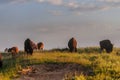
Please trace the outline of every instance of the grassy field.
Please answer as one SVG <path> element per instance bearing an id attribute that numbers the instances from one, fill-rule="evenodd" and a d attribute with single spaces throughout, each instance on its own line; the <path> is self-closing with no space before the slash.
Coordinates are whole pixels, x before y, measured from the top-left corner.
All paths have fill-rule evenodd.
<path id="1" fill-rule="evenodd" d="M 25 52 L 20 52 L 18 57 L 16 59 L 12 59 L 11 56 L 6 53 L 2 53 L 3 57 L 3 68 L 0 69 L 0 80 L 11 80 L 20 76 L 16 73 L 23 68 L 31 65 L 48 64 L 69 64 L 67 63 L 74 64 L 78 64 L 82 66 L 85 70 L 80 73 L 82 74 L 71 76 L 65 77 L 64 80 L 120 80 L 120 49 L 116 48 L 115 47 L 113 52 L 109 54 L 105 52 L 99 53 L 99 48 L 97 47 L 89 47 L 87 48 L 80 48 L 77 53 L 70 53 L 67 51 L 60 52 L 62 51 L 56 49 L 49 51 L 45 51 L 39 52 L 41 51 L 35 51 L 33 55 L 34 56 L 27 56 L 23 53 Z"/>

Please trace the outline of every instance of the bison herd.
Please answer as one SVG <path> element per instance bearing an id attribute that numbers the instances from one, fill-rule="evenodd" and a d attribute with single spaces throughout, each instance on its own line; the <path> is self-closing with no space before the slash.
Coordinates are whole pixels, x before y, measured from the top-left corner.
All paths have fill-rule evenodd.
<path id="1" fill-rule="evenodd" d="M 24 50 L 27 54 L 32 55 L 34 50 L 43 50 L 44 49 L 44 45 L 43 42 L 40 42 L 36 44 L 31 40 L 28 38 L 24 41 Z M 110 40 L 103 40 L 99 42 L 100 48 L 100 52 L 102 52 L 104 50 L 108 53 L 112 52 L 113 48 L 113 45 Z M 77 41 L 73 36 L 68 42 L 68 47 L 70 52 L 77 52 Z M 15 55 L 19 52 L 18 47 L 13 47 L 9 48 L 6 48 L 5 51 L 11 53 L 13 58 L 14 56 L 15 58 Z M 1 58 L 2 60 L 2 55 L 0 53 L 0 68 L 2 65 L 2 61 Z"/>
<path id="2" fill-rule="evenodd" d="M 44 48 L 44 43 L 42 42 L 38 42 L 36 45 L 31 39 L 27 38 L 24 42 L 24 51 L 28 54 L 32 55 L 34 50 L 43 50 Z M 113 45 L 110 40 L 103 40 L 99 42 L 100 48 L 100 52 L 102 52 L 104 50 L 108 53 L 112 52 L 113 48 Z M 68 42 L 68 47 L 70 52 L 77 52 L 77 41 L 73 36 Z M 6 47 L 5 52 L 9 52 L 12 53 L 13 56 L 18 53 L 19 49 L 18 51 L 18 47 L 10 47 L 12 48 L 7 48 Z"/>
<path id="3" fill-rule="evenodd" d="M 24 51 L 28 54 L 32 55 L 33 53 L 33 51 L 34 49 L 43 50 L 44 46 L 45 45 L 41 42 L 40 41 L 37 45 L 32 41 L 28 38 L 27 38 L 24 43 Z"/>

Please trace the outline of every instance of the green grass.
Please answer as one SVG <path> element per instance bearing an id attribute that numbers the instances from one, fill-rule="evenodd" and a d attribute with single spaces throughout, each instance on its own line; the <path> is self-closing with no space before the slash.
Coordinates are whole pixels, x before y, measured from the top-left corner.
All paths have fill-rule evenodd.
<path id="1" fill-rule="evenodd" d="M 93 70 L 87 75 L 81 73 L 79 76 L 77 75 L 67 78 L 64 79 L 67 80 L 120 80 L 120 49 L 116 48 L 113 49 L 115 50 L 111 53 L 109 54 L 105 53 L 107 52 L 99 53 L 99 48 L 95 47 L 91 47 L 89 48 L 84 48 L 78 49 L 78 53 L 69 53 L 68 51 L 64 52 L 58 51 L 48 51 L 38 52 L 40 51 L 34 52 L 33 56 L 24 56 L 24 54 L 25 53 L 21 52 L 18 58 L 14 59 L 11 58 L 11 56 L 7 56 L 6 53 L 3 53 L 3 68 L 0 69 L 0 80 L 10 80 L 15 77 L 19 77 L 20 76 L 16 74 L 18 70 L 20 70 L 24 67 L 31 65 L 33 65 L 45 63 L 53 63 L 57 64 L 62 63 L 74 63 L 79 64 L 88 69 Z"/>

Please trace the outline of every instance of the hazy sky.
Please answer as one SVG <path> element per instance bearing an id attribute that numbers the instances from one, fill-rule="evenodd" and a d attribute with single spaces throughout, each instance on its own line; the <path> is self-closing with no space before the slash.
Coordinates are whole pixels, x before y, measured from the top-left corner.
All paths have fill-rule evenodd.
<path id="1" fill-rule="evenodd" d="M 28 38 L 32 39 L 35 43 L 43 41 L 45 45 L 45 49 L 60 48 L 68 47 L 67 46 L 68 41 L 71 37 L 75 37 L 78 43 L 78 47 L 99 46 L 99 41 L 105 39 L 110 39 L 114 46 L 119 47 L 120 47 L 120 0 L 0 0 L 0 51 L 3 51 L 6 47 L 8 48 L 13 46 L 17 46 L 21 49 L 25 48 L 24 47 L 24 41 L 27 37 Z"/>

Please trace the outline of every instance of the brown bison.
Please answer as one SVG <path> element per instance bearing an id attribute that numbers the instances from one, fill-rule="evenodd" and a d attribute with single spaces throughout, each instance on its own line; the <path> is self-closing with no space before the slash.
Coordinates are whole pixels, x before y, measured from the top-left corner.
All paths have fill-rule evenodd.
<path id="1" fill-rule="evenodd" d="M 8 48 L 5 48 L 4 52 L 8 52 Z"/>
<path id="2" fill-rule="evenodd" d="M 45 45 L 41 42 L 40 42 L 37 44 L 38 50 L 43 50 L 44 46 Z"/>
<path id="3" fill-rule="evenodd" d="M 37 50 L 38 48 L 36 44 L 32 41 L 31 40 L 31 45 L 33 50 Z"/>
<path id="4" fill-rule="evenodd" d="M 100 41 L 99 45 L 100 43 L 100 51 L 103 51 L 105 49 L 107 53 L 108 53 L 112 52 L 113 48 L 113 45 L 110 40 L 104 40 Z"/>
<path id="5" fill-rule="evenodd" d="M 32 41 L 28 38 L 27 38 L 24 43 L 24 48 L 25 52 L 28 52 L 26 53 L 32 55 L 33 54 L 33 50 L 36 49 L 37 49 L 37 45 Z"/>
<path id="6" fill-rule="evenodd" d="M 18 52 L 19 52 L 18 47 L 11 47 L 13 48 L 9 48 L 8 51 L 8 52 L 12 53 L 12 57 L 15 57 Z"/>
<path id="7" fill-rule="evenodd" d="M 77 43 L 76 39 L 72 37 L 69 41 L 68 44 L 68 45 L 70 52 L 77 52 Z"/>

